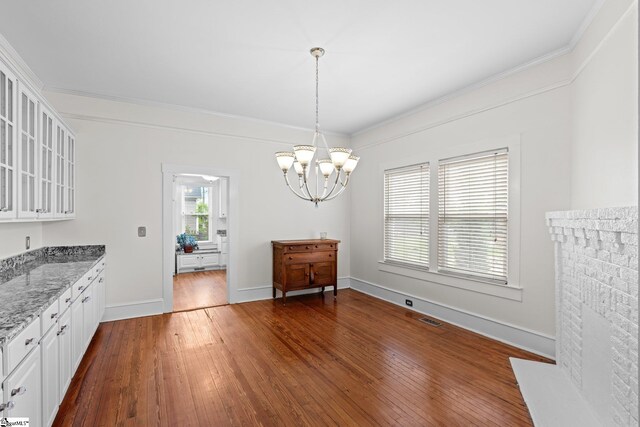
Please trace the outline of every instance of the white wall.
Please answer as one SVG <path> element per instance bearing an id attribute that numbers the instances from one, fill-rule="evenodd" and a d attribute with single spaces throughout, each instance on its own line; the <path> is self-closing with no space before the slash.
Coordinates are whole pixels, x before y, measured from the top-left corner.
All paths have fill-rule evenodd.
<path id="1" fill-rule="evenodd" d="M 585 44 L 600 45 L 583 68 L 579 69 L 583 54 L 576 50 L 574 62 L 579 73 L 571 86 L 572 94 L 572 130 L 573 134 L 572 159 L 572 209 L 579 209 L 636 205 L 638 190 L 638 26 L 637 3 L 615 22 L 616 13 L 624 12 L 631 2 L 625 0 L 607 4 L 598 18 L 592 25 L 591 31 L 606 34 L 602 39 L 584 40 Z M 607 26 L 611 31 L 606 33 Z"/>
<path id="2" fill-rule="evenodd" d="M 352 277 L 363 280 L 363 288 L 381 295 L 390 295 L 383 287 L 453 309 L 444 311 L 472 328 L 488 318 L 523 331 L 521 345 L 529 340 L 535 346 L 533 334 L 552 338 L 555 334 L 553 245 L 548 240 L 544 212 L 571 208 L 637 204 L 637 12 L 625 14 L 633 1 L 620 2 L 607 1 L 572 51 L 495 79 L 358 134 L 352 138 L 352 146 L 363 157 L 352 183 L 351 264 Z M 433 152 L 512 134 L 521 135 L 521 200 L 520 281 L 513 284 L 523 287 L 521 302 L 446 286 L 432 281 L 421 280 L 379 270 L 382 236 L 382 206 L 381 165 L 406 159 L 408 163 Z M 425 307 L 436 307 L 425 302 Z M 544 352 L 544 348 L 532 348 Z"/>
<path id="3" fill-rule="evenodd" d="M 25 252 L 25 240 L 26 236 L 30 236 L 31 245 L 31 249 L 35 249 L 42 246 L 42 223 L 37 223 L 25 222 L 23 223 L 0 223 L 0 259 Z"/>
<path id="4" fill-rule="evenodd" d="M 161 238 L 162 216 L 162 163 L 204 166 L 219 169 L 232 169 L 240 172 L 239 207 L 239 236 L 229 236 L 239 250 L 239 259 L 232 260 L 240 267 L 236 289 L 269 286 L 271 282 L 271 240 L 319 237 L 319 231 L 327 231 L 330 237 L 343 240 L 339 257 L 339 276 L 350 276 L 348 195 L 315 209 L 312 204 L 295 198 L 285 186 L 273 154 L 302 141 L 310 141 L 310 132 L 255 121 L 227 118 L 196 112 L 180 111 L 57 93 L 47 93 L 48 98 L 77 133 L 77 219 L 72 222 L 44 224 L 45 244 L 70 244 L 103 243 L 107 245 L 109 273 L 106 305 L 111 306 L 162 299 L 162 249 Z M 137 238 L 137 226 L 147 226 L 147 238 Z M 333 144 L 349 144 L 345 137 L 329 136 Z M 270 288 L 262 293 L 269 296 Z"/>

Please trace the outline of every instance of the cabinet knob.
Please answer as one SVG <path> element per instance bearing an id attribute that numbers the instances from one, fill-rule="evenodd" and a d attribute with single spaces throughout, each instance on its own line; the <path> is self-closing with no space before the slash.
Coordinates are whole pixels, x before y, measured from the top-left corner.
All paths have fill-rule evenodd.
<path id="1" fill-rule="evenodd" d="M 65 331 L 68 325 L 63 325 L 57 333 L 57 336 L 64 335 L 65 333 Z"/>
<path id="2" fill-rule="evenodd" d="M 27 390 L 25 386 L 21 386 L 10 391 L 12 392 L 10 393 L 12 397 L 14 396 L 23 395 Z"/>
<path id="3" fill-rule="evenodd" d="M 291 246 L 290 245 L 289 250 L 293 250 L 293 247 Z"/>
<path id="4" fill-rule="evenodd" d="M 52 313 L 51 315 L 51 319 L 53 319 L 57 317 L 58 315 L 58 313 Z"/>
<path id="5" fill-rule="evenodd" d="M 308 250 L 309 248 L 309 246 L 307 246 L 304 248 Z"/>
<path id="6" fill-rule="evenodd" d="M 84 303 L 90 300 L 90 297 L 88 296 L 84 298 L 84 300 L 83 298 L 81 302 Z"/>
<path id="7" fill-rule="evenodd" d="M 327 255 L 330 257 L 332 257 L 332 254 Z"/>
<path id="8" fill-rule="evenodd" d="M 78 286 L 78 290 L 81 291 L 86 288 L 84 287 L 86 286 Z"/>
<path id="9" fill-rule="evenodd" d="M 15 403 L 13 401 L 9 401 L 5 404 L 6 403 L 0 403 L 0 412 L 6 409 L 9 410 L 13 409 L 15 407 Z"/>
<path id="10" fill-rule="evenodd" d="M 25 340 L 25 346 L 31 345 L 33 343 L 34 339 L 35 338 L 29 338 Z"/>
<path id="11" fill-rule="evenodd" d="M 293 259 L 290 255 L 289 260 L 293 260 Z"/>
<path id="12" fill-rule="evenodd" d="M 318 245 L 315 245 L 315 248 L 318 248 Z"/>

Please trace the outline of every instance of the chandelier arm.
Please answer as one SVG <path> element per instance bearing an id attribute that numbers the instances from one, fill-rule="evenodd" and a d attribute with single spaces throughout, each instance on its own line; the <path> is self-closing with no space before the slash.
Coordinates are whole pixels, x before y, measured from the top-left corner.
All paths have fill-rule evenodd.
<path id="1" fill-rule="evenodd" d="M 326 192 L 327 191 L 323 192 L 322 198 L 323 200 L 331 196 L 332 194 L 335 190 L 337 186 L 338 182 L 340 182 L 340 175 L 341 171 L 336 169 L 336 178 L 331 189 L 327 195 Z M 325 185 L 325 189 L 326 191 L 326 187 Z"/>
<path id="2" fill-rule="evenodd" d="M 314 201 L 314 197 L 313 197 L 311 192 L 309 189 L 307 177 L 306 172 L 306 168 L 309 166 L 303 166 L 303 174 L 304 184 L 303 193 L 305 192 L 304 190 L 306 190 L 306 194 L 308 195 L 310 201 Z M 316 196 L 315 198 L 317 198 L 317 193 Z M 317 177 L 316 175 L 316 179 L 317 181 Z"/>
<path id="3" fill-rule="evenodd" d="M 343 193 L 349 183 L 350 175 L 347 175 L 344 183 L 342 182 L 340 182 L 341 186 L 340 190 L 335 194 L 330 196 L 330 197 L 325 198 L 323 201 L 329 201 L 337 197 Z"/>
<path id="4" fill-rule="evenodd" d="M 324 144 L 325 150 L 326 148 L 328 155 L 329 153 L 329 149 L 328 144 L 323 134 L 321 133 L 320 132 L 320 136 Z"/>
<path id="5" fill-rule="evenodd" d="M 288 188 L 298 197 L 304 200 L 308 200 L 311 201 L 313 200 L 309 197 L 306 197 L 303 192 L 303 195 L 300 194 L 290 185 L 287 173 L 285 171 L 284 176 L 285 182 Z"/>

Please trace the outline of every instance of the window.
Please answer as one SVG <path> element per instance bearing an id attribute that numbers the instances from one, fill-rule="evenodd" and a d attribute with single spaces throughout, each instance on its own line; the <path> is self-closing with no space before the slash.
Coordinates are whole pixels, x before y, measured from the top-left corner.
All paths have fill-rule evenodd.
<path id="1" fill-rule="evenodd" d="M 508 150 L 502 149 L 439 161 L 438 186 L 439 193 L 438 228 L 438 271 L 494 280 L 501 283 L 507 283 L 507 232 L 508 210 Z"/>
<path id="2" fill-rule="evenodd" d="M 212 194 L 210 187 L 195 185 L 184 185 L 182 193 L 182 232 L 195 236 L 196 240 L 202 242 L 212 240 L 210 225 L 212 202 Z"/>
<path id="3" fill-rule="evenodd" d="M 422 268 L 428 268 L 429 264 L 429 194 L 430 178 L 429 163 L 415 165 L 394 169 L 386 170 L 384 176 L 384 262 L 399 263 Z"/>

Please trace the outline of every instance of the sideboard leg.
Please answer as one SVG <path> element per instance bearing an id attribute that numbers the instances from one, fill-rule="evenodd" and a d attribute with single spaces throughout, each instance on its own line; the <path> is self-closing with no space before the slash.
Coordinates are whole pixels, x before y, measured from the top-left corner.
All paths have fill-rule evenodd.
<path id="1" fill-rule="evenodd" d="M 287 292 L 283 291 L 283 299 L 282 297 L 283 302 L 283 306 L 286 305 L 286 293 Z"/>
<path id="2" fill-rule="evenodd" d="M 273 299 L 277 298 L 276 297 L 276 289 L 274 285 L 273 290 Z"/>
<path id="3" fill-rule="evenodd" d="M 334 299 L 337 298 L 337 285 L 338 284 L 334 285 Z"/>

